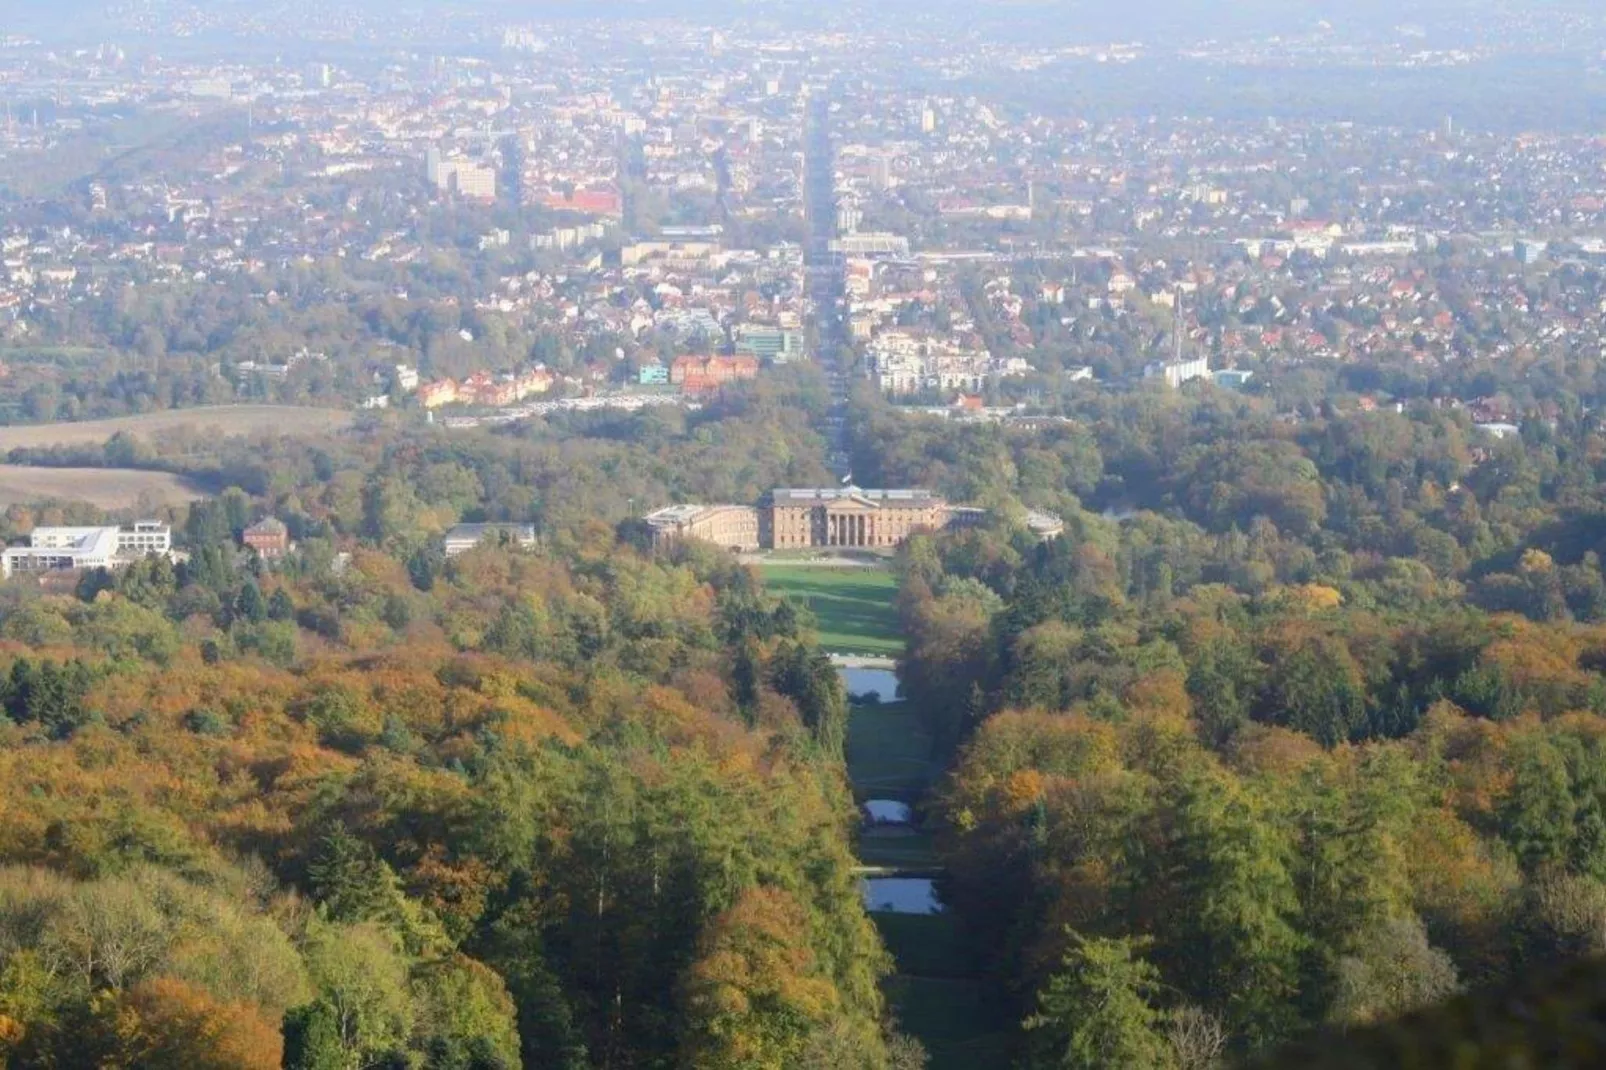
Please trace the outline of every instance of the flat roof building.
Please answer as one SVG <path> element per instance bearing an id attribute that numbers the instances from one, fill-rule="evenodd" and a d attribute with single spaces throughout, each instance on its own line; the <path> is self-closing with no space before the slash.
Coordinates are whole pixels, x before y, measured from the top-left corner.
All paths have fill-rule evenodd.
<path id="1" fill-rule="evenodd" d="M 30 534 L 28 545 L 7 548 L 0 555 L 0 574 L 9 579 L 14 574 L 99 568 L 115 569 L 151 554 L 168 554 L 171 550 L 171 531 L 167 524 L 155 521 L 142 521 L 129 526 L 69 527 L 38 527 Z"/>
<path id="2" fill-rule="evenodd" d="M 1207 357 L 1199 357 L 1191 359 L 1166 362 L 1154 362 L 1144 366 L 1144 379 L 1163 379 L 1166 384 L 1173 389 L 1180 388 L 1184 383 L 1210 377 Z"/>
<path id="3" fill-rule="evenodd" d="M 503 523 L 469 523 L 456 525 L 448 531 L 444 540 L 444 550 L 447 557 L 457 556 L 487 542 L 496 543 L 505 537 L 518 548 L 530 548 L 536 544 L 537 538 L 534 526 L 529 524 Z"/>

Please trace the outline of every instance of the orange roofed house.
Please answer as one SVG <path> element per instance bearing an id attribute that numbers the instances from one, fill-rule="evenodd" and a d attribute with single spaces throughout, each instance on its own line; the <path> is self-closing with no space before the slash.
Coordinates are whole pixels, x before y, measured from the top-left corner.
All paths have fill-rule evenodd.
<path id="1" fill-rule="evenodd" d="M 460 382 L 449 378 L 421 385 L 417 391 L 417 397 L 423 408 L 430 409 L 459 403 L 491 407 L 499 407 L 514 404 L 533 394 L 542 394 L 550 390 L 556 382 L 556 376 L 543 366 L 515 376 L 495 376 L 483 371 L 475 372 Z"/>
<path id="2" fill-rule="evenodd" d="M 456 403 L 459 395 L 459 385 L 455 380 L 448 378 L 421 385 L 417 391 L 417 398 L 424 409 L 431 409 Z"/>
<path id="3" fill-rule="evenodd" d="M 555 381 L 555 376 L 543 367 L 520 375 L 496 377 L 484 372 L 476 372 L 460 383 L 457 400 L 487 407 L 498 407 L 511 405 L 523 400 L 532 394 L 544 393 L 550 390 Z"/>

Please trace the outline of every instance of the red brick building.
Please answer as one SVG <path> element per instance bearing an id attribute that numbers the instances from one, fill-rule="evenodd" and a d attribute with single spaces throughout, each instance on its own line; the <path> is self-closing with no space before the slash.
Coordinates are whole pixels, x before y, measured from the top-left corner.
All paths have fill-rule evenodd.
<path id="1" fill-rule="evenodd" d="M 282 522 L 273 517 L 268 517 L 245 529 L 242 535 L 242 542 L 264 559 L 273 560 L 284 557 L 289 551 L 291 544 L 288 529 Z"/>
<path id="2" fill-rule="evenodd" d="M 686 356 L 675 359 L 670 368 L 670 382 L 689 394 L 713 391 L 730 382 L 756 379 L 760 368 L 758 358 L 749 356 L 711 356 L 705 357 Z"/>

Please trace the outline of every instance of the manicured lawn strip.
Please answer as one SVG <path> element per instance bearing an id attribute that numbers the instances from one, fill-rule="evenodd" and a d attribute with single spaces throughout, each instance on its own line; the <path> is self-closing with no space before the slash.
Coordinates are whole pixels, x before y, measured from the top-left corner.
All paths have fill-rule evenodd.
<path id="1" fill-rule="evenodd" d="M 896 608 L 897 580 L 888 570 L 869 568 L 825 568 L 767 564 L 758 566 L 767 588 L 806 604 L 816 618 L 822 647 L 832 653 L 889 656 L 901 655 L 905 645 Z"/>
<path id="2" fill-rule="evenodd" d="M 955 922 L 950 914 L 924 915 L 879 913 L 872 916 L 881 932 L 884 941 L 897 961 L 899 973 L 908 976 L 954 980 L 973 980 L 971 964 L 962 947 Z"/>
<path id="3" fill-rule="evenodd" d="M 899 975 L 887 984 L 888 997 L 901 1029 L 921 1040 L 930 1056 L 928 1070 L 975 1070 L 1010 1066 L 1010 1033 L 984 1005 L 981 982 Z"/>
<path id="4" fill-rule="evenodd" d="M 919 802 L 939 770 L 931 761 L 932 743 L 920 720 L 906 703 L 887 703 L 879 705 L 860 705 L 852 707 L 847 745 L 847 760 L 850 779 L 859 799 L 894 799 L 914 804 Z"/>
<path id="5" fill-rule="evenodd" d="M 857 855 L 861 863 L 868 866 L 880 866 L 910 869 L 932 867 L 937 863 L 931 835 L 923 831 L 914 831 L 907 835 L 891 836 L 872 835 L 868 831 L 860 834 Z"/>

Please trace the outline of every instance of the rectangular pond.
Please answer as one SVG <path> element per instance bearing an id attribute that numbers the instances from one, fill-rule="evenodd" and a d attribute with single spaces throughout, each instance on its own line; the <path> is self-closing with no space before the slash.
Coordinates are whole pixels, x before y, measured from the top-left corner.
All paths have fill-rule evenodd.
<path id="1" fill-rule="evenodd" d="M 943 908 L 936 894 L 934 881 L 929 878 L 895 877 L 865 878 L 861 883 L 866 911 L 873 913 L 932 915 L 942 913 Z"/>

